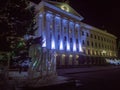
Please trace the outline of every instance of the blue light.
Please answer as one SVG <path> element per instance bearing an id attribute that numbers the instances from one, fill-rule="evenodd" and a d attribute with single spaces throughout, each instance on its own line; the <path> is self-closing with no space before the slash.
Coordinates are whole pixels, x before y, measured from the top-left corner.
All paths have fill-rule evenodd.
<path id="1" fill-rule="evenodd" d="M 39 16 L 42 17 L 44 15 L 40 14 Z"/>
<path id="2" fill-rule="evenodd" d="M 48 17 L 53 16 L 49 13 L 47 13 L 46 16 Z"/>
<path id="3" fill-rule="evenodd" d="M 61 40 L 60 45 L 60 50 L 63 50 L 63 44 Z"/>
<path id="4" fill-rule="evenodd" d="M 44 36 L 43 43 L 42 47 L 46 47 L 46 40 Z"/>
<path id="5" fill-rule="evenodd" d="M 79 52 L 83 52 L 81 44 L 79 44 Z"/>
<path id="6" fill-rule="evenodd" d="M 58 20 L 61 18 L 57 16 L 56 15 L 55 19 Z"/>
<path id="7" fill-rule="evenodd" d="M 54 40 L 52 40 L 51 45 L 52 46 L 51 49 L 55 49 L 55 44 Z"/>
<path id="8" fill-rule="evenodd" d="M 70 46 L 68 42 L 67 43 L 67 50 L 69 51 L 70 50 Z"/>
<path id="9" fill-rule="evenodd" d="M 73 46 L 73 51 L 76 51 L 76 47 L 75 42 Z"/>

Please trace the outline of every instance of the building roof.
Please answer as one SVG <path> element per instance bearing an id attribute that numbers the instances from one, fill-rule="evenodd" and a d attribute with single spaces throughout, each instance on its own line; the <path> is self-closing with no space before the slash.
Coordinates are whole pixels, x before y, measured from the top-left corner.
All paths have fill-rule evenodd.
<path id="1" fill-rule="evenodd" d="M 39 3 L 38 7 L 41 3 L 43 7 L 43 5 L 49 7 L 53 6 L 51 7 L 56 7 L 57 10 L 58 8 L 60 12 L 61 9 L 61 11 L 69 14 L 70 16 L 70 14 L 76 16 L 74 17 L 78 17 L 80 21 L 84 19 L 83 16 L 82 16 L 78 13 L 68 4 L 64 2 L 59 2 L 53 1 L 43 0 Z M 66 10 L 62 10 L 65 9 L 68 9 Z M 54 9 L 56 8 L 52 8 Z M 63 8 L 63 9 L 62 9 L 62 8 Z"/>
<path id="2" fill-rule="evenodd" d="M 71 7 L 71 6 L 64 2 L 60 2 L 52 1 L 46 1 L 49 3 L 61 9 L 62 6 L 65 6 L 69 8 L 69 13 L 73 14 L 81 18 L 83 18 L 83 16 L 82 16 Z"/>

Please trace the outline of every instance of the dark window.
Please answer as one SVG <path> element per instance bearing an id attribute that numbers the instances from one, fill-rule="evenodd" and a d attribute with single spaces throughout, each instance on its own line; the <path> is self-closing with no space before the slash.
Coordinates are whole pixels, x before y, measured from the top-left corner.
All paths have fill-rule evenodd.
<path id="1" fill-rule="evenodd" d="M 85 43 L 83 39 L 82 43 L 84 46 Z"/>
<path id="2" fill-rule="evenodd" d="M 101 36 L 101 41 L 103 41 L 103 38 Z"/>
<path id="3" fill-rule="evenodd" d="M 76 43 L 78 44 L 78 39 L 76 39 Z"/>
<path id="4" fill-rule="evenodd" d="M 60 35 L 58 35 L 58 40 L 60 40 Z"/>
<path id="5" fill-rule="evenodd" d="M 97 47 L 97 43 L 95 41 L 95 47 Z"/>
<path id="6" fill-rule="evenodd" d="M 96 40 L 96 35 L 94 36 L 95 38 Z"/>
<path id="7" fill-rule="evenodd" d="M 98 35 L 98 40 L 100 40 L 100 37 Z"/>
<path id="8" fill-rule="evenodd" d="M 90 50 L 88 48 L 88 55 L 90 55 Z"/>
<path id="9" fill-rule="evenodd" d="M 64 26 L 64 32 L 68 31 L 67 30 L 66 26 L 65 28 Z"/>
<path id="10" fill-rule="evenodd" d="M 93 46 L 93 42 L 91 42 L 92 48 Z"/>
<path id="11" fill-rule="evenodd" d="M 72 43 L 72 38 L 70 38 L 70 42 Z"/>
<path id="12" fill-rule="evenodd" d="M 84 31 L 82 31 L 82 35 L 84 35 Z"/>
<path id="13" fill-rule="evenodd" d="M 64 41 L 66 41 L 66 35 L 64 38 Z"/>
<path id="14" fill-rule="evenodd" d="M 90 34 L 86 33 L 87 37 L 89 37 L 89 35 Z"/>
<path id="15" fill-rule="evenodd" d="M 91 38 L 93 38 L 93 34 L 91 34 Z"/>
<path id="16" fill-rule="evenodd" d="M 89 46 L 89 41 L 87 41 L 87 46 Z"/>

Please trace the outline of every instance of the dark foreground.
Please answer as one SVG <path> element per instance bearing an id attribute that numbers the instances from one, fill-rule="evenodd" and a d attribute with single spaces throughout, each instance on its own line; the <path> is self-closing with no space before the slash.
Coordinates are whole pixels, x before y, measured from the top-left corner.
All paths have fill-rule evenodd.
<path id="1" fill-rule="evenodd" d="M 88 72 L 80 72 L 70 73 L 66 73 L 62 74 L 63 76 L 68 77 L 71 79 L 69 80 L 68 81 L 68 82 L 63 84 L 53 85 L 44 87 L 34 88 L 19 88 L 19 89 L 17 88 L 16 90 L 120 90 L 120 68 L 116 68 L 116 69 L 99 70 Z M 7 89 L 7 90 L 11 90 L 12 89 Z M 3 88 L 2 90 L 4 90 Z M 14 90 L 16 89 L 13 89 Z"/>
<path id="2" fill-rule="evenodd" d="M 67 73 L 62 76 L 70 77 L 71 78 L 69 82 L 68 80 L 68 83 L 66 83 L 58 85 L 44 87 L 38 88 L 28 88 L 23 90 L 120 90 L 120 68 L 118 68 L 116 69 L 100 70 L 96 71 L 86 72 L 81 73 L 83 72 L 78 73 L 80 72 L 74 73 Z"/>

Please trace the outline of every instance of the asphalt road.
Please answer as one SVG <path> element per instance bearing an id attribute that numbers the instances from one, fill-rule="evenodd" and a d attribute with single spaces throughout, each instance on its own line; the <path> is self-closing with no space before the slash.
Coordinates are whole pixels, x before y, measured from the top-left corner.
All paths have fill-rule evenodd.
<path id="1" fill-rule="evenodd" d="M 75 73 L 71 73 L 67 74 L 67 73 L 62 76 L 65 76 L 71 78 L 70 82 L 65 84 L 50 86 L 38 88 L 34 88 L 24 89 L 27 90 L 120 90 L 120 68 L 115 69 L 101 70 L 97 71 L 89 72 L 78 73 L 80 72 Z"/>
<path id="2" fill-rule="evenodd" d="M 87 72 L 81 72 L 71 73 L 67 73 L 63 74 L 63 76 L 71 78 L 70 82 L 69 80 L 68 83 L 58 85 L 50 86 L 43 87 L 37 88 L 29 88 L 25 89 L 27 88 L 21 89 L 20 88 L 17 90 L 120 90 L 120 68 L 115 68 L 117 69 L 111 69 L 94 71 L 90 72 L 91 71 Z M 5 90 L 3 89 L 0 86 L 0 90 L 3 90 Z M 8 89 L 6 89 L 6 90 L 10 90 Z"/>
<path id="3" fill-rule="evenodd" d="M 116 69 L 112 69 L 100 71 L 91 72 L 77 73 L 65 74 L 64 76 L 70 77 L 74 79 L 76 82 L 75 81 L 76 85 L 76 86 L 75 90 L 120 90 L 120 67 L 118 70 L 118 68 Z"/>

